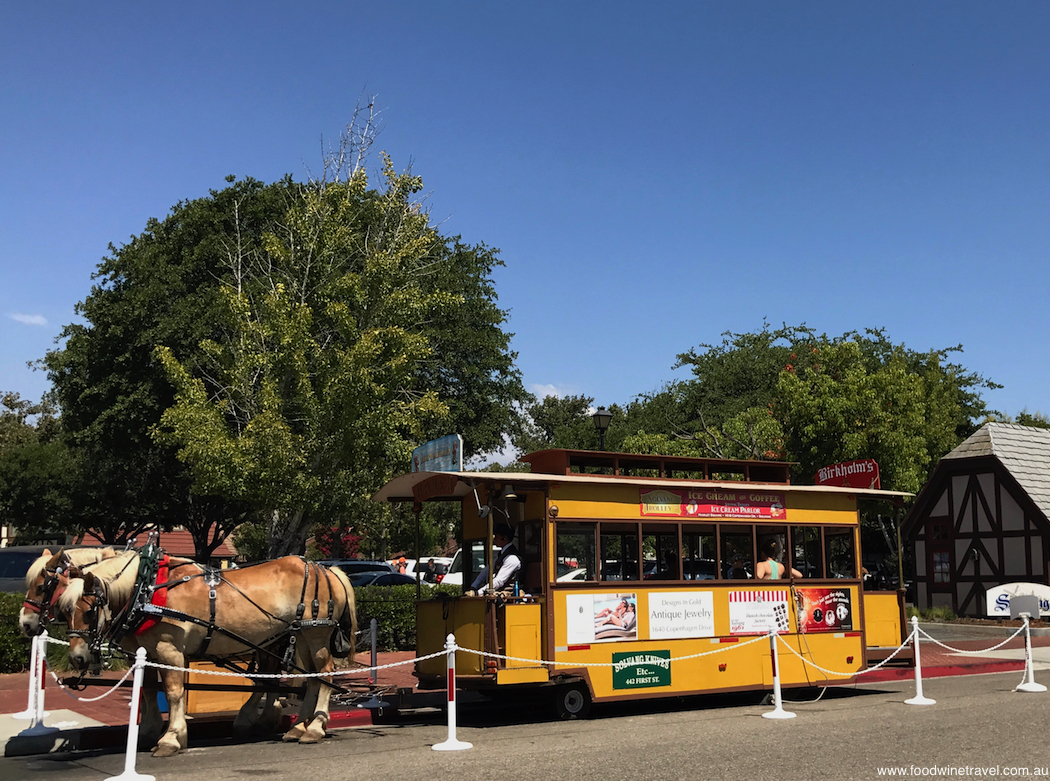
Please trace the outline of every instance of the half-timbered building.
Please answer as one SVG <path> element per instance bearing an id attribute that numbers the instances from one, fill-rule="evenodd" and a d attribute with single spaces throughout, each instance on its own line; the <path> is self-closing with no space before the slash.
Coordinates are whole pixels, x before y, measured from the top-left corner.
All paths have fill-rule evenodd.
<path id="1" fill-rule="evenodd" d="M 902 532 L 914 551 L 917 608 L 949 607 L 959 615 L 982 616 L 986 614 L 985 592 L 992 587 L 1011 582 L 1050 583 L 1050 430 L 1003 423 L 988 423 L 943 458 L 903 523 Z"/>

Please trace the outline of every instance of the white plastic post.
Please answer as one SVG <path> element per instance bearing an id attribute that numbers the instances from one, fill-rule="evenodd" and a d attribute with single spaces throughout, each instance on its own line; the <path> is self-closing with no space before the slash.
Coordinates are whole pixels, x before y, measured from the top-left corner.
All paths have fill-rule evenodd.
<path id="1" fill-rule="evenodd" d="M 456 737 L 456 692 L 455 669 L 455 649 L 456 645 L 454 634 L 447 634 L 445 647 L 447 656 L 447 684 L 448 736 L 446 741 L 436 744 L 432 748 L 437 751 L 452 751 L 469 749 L 473 747 L 471 743 L 459 741 Z"/>
<path id="2" fill-rule="evenodd" d="M 788 712 L 783 709 L 779 671 L 777 644 L 777 635 L 774 629 L 769 636 L 770 640 L 771 660 L 773 676 L 774 711 L 763 713 L 761 717 L 769 719 L 788 719 L 795 718 L 796 714 L 792 712 Z"/>
<path id="3" fill-rule="evenodd" d="M 37 695 L 40 685 L 37 679 L 38 667 L 38 650 L 40 643 L 40 635 L 36 635 L 31 638 L 28 695 L 27 707 L 24 711 L 12 714 L 12 719 L 26 720 L 33 719 L 37 713 L 36 700 L 37 702 Z"/>
<path id="4" fill-rule="evenodd" d="M 912 632 L 914 652 L 916 690 L 916 696 L 912 698 L 905 700 L 905 703 L 911 705 L 931 705 L 937 702 L 924 696 L 923 691 L 921 669 L 920 644 L 920 636 L 917 616 L 912 616 Z"/>
<path id="5" fill-rule="evenodd" d="M 30 680 L 32 711 L 30 718 L 30 725 L 19 733 L 19 737 L 30 737 L 49 734 L 59 731 L 53 727 L 48 727 L 43 724 L 44 718 L 49 714 L 44 711 L 44 701 L 42 680 L 46 651 L 46 639 L 47 635 L 46 631 L 34 638 L 36 651 L 34 655 L 31 648 L 31 670 Z"/>
<path id="6" fill-rule="evenodd" d="M 1034 670 L 1030 635 L 1029 616 L 1024 614 L 1025 643 L 1026 679 L 1014 689 L 1017 691 L 1031 693 L 1047 692 L 1047 686 L 1034 682 Z"/>
<path id="7" fill-rule="evenodd" d="M 139 727 L 139 704 L 146 660 L 146 650 L 143 646 L 136 651 L 130 711 L 124 771 L 120 775 L 107 778 L 105 781 L 155 781 L 155 777 L 151 775 L 139 774 L 135 768 Z"/>
<path id="8" fill-rule="evenodd" d="M 36 681 L 38 685 L 36 700 L 36 709 L 38 721 L 42 724 L 45 717 L 51 715 L 45 709 L 45 683 L 47 646 L 48 632 L 44 629 L 39 636 L 39 641 L 37 653 L 37 662 Z"/>
<path id="9" fill-rule="evenodd" d="M 371 671 L 369 679 L 369 683 L 375 684 L 378 678 L 377 663 L 377 630 L 378 624 L 377 619 L 373 618 L 370 621 L 371 657 Z"/>

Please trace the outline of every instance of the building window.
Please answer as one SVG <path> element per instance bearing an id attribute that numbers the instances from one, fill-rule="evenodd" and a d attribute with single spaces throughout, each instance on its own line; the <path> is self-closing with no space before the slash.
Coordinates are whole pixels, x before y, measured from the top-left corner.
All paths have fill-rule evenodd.
<path id="1" fill-rule="evenodd" d="M 938 583 L 949 583 L 951 579 L 949 552 L 945 551 L 932 551 L 932 564 L 933 582 Z"/>

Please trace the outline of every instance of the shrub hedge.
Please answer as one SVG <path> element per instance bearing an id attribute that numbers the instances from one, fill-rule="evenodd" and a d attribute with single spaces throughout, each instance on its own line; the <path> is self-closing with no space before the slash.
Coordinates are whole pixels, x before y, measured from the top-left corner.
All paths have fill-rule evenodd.
<path id="1" fill-rule="evenodd" d="M 416 587 L 412 585 L 393 586 L 363 586 L 355 589 L 358 624 L 358 630 L 362 632 L 356 645 L 359 651 L 369 648 L 369 628 L 371 618 L 377 619 L 377 643 L 379 650 L 414 650 L 416 642 L 415 607 Z M 462 593 L 459 586 L 438 586 L 434 588 L 423 586 L 422 598 L 434 597 L 438 594 L 458 595 Z"/>
<path id="2" fill-rule="evenodd" d="M 16 673 L 28 669 L 30 652 L 30 640 L 24 637 L 18 627 L 18 616 L 23 603 L 24 595 L 13 593 L 0 593 L 0 673 Z"/>

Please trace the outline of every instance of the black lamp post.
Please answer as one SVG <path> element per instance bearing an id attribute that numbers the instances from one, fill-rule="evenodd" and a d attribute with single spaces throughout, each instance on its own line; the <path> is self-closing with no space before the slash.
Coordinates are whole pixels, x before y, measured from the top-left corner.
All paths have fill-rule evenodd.
<path id="1" fill-rule="evenodd" d="M 600 450 L 605 451 L 605 434 L 613 417 L 612 413 L 603 407 L 596 410 L 591 416 L 596 429 L 599 433 L 600 441 Z"/>

